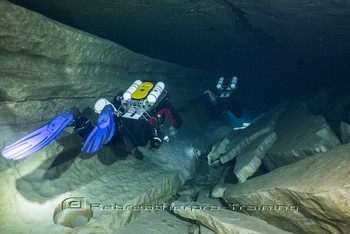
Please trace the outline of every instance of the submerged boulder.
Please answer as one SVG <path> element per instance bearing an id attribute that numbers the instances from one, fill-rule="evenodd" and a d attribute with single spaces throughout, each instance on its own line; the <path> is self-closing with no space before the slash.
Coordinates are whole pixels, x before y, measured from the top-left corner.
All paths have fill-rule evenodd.
<path id="1" fill-rule="evenodd" d="M 220 209 L 219 207 L 208 204 L 195 202 L 191 203 L 187 203 L 173 202 L 171 205 L 175 207 L 174 212 L 184 218 L 191 219 L 199 222 L 203 225 L 217 233 L 269 233 L 273 234 L 274 233 L 278 234 L 283 233 L 289 233 L 275 227 L 260 219 L 247 215 L 227 209 Z"/>
<path id="2" fill-rule="evenodd" d="M 312 156 L 290 165 L 279 168 L 267 174 L 249 180 L 244 183 L 236 185 L 221 184 L 217 190 L 224 191 L 223 197 L 228 204 L 235 210 L 260 218 L 282 229 L 296 233 L 347 233 L 350 228 L 350 188 L 350 177 L 349 172 L 350 162 L 349 158 L 350 144 L 338 146 L 329 151 Z"/>
<path id="3" fill-rule="evenodd" d="M 323 116 L 314 116 L 303 102 L 293 102 L 281 117 L 277 126 L 276 131 L 278 136 L 278 140 L 267 153 L 266 157 L 262 160 L 267 169 L 271 171 L 278 167 L 279 167 L 293 163 L 320 152 L 324 152 L 335 147 L 341 143 L 335 133 L 329 126 L 327 122 Z"/>
<path id="4" fill-rule="evenodd" d="M 342 121 L 346 122 L 350 120 L 350 97 L 349 93 L 350 83 L 339 86 L 335 86 L 322 90 L 309 99 L 307 102 L 308 105 L 314 114 L 323 115 L 332 129 L 339 135 L 341 135 L 340 125 Z"/>
<path id="5" fill-rule="evenodd" d="M 247 178 L 251 176 L 257 171 L 261 164 L 261 161 L 264 157 L 267 151 L 274 145 L 277 140 L 277 134 L 274 132 L 269 132 L 256 139 L 241 152 L 236 158 L 236 163 L 234 168 L 234 172 L 240 183 L 244 182 Z"/>
<path id="6" fill-rule="evenodd" d="M 158 211 L 143 215 L 141 217 L 125 226 L 118 229 L 115 233 L 121 234 L 140 233 L 151 234 L 155 234 L 172 233 L 179 234 L 188 233 L 189 228 L 192 224 L 183 220 L 179 219 L 175 216 L 164 210 L 158 210 Z"/>
<path id="7" fill-rule="evenodd" d="M 235 131 L 227 136 L 221 141 L 217 143 L 212 147 L 212 151 L 208 155 L 208 162 L 211 163 L 219 159 L 221 163 L 225 163 L 235 158 L 239 154 L 241 153 L 243 149 L 253 142 L 254 140 L 263 135 L 274 130 L 280 115 L 285 111 L 287 104 L 285 103 L 276 107 L 270 111 L 263 114 L 256 118 L 249 126 L 244 129 L 237 132 Z"/>

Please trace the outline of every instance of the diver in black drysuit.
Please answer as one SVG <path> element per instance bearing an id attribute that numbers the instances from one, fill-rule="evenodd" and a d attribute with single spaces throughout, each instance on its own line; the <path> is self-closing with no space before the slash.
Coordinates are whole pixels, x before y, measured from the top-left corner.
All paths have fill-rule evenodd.
<path id="1" fill-rule="evenodd" d="M 244 109 L 242 104 L 234 94 L 230 96 L 232 97 L 226 98 L 217 98 L 216 102 L 211 102 L 207 96 L 206 97 L 206 101 L 205 106 L 207 114 L 210 120 L 214 120 L 224 113 L 228 112 L 228 111 L 235 115 L 240 120 L 243 116 L 243 111 Z"/>
<path id="2" fill-rule="evenodd" d="M 146 146 L 150 140 L 150 146 L 157 149 L 162 145 L 163 140 L 167 140 L 167 137 L 162 129 L 162 126 L 165 120 L 165 116 L 168 116 L 174 126 L 169 130 L 174 131 L 182 126 L 183 120 L 172 104 L 168 102 L 168 98 L 167 94 L 152 112 L 152 116 L 149 121 L 142 119 L 134 120 L 136 119 L 119 118 L 115 116 L 115 120 L 116 132 L 110 142 L 120 142 L 123 144 L 123 148 L 127 151 L 131 151 L 138 146 Z M 76 121 L 72 124 L 74 131 L 85 139 L 86 139 L 93 128 L 91 121 L 86 118 L 79 112 L 77 115 Z M 122 93 L 119 93 L 114 99 L 113 104 L 117 110 L 121 105 Z"/>
<path id="3" fill-rule="evenodd" d="M 164 83 L 159 82 L 154 86 L 152 82 L 143 82 L 138 80 L 124 92 L 124 96 L 130 89 L 137 83 L 133 90 L 134 93 L 137 86 L 141 86 L 146 83 L 155 87 L 146 93 L 147 99 L 143 96 L 139 98 L 125 100 L 123 93 L 119 93 L 114 99 L 112 104 L 106 99 L 102 98 L 97 101 L 94 108 L 99 115 L 95 125 L 88 119 L 82 115 L 77 107 L 70 108 L 57 116 L 49 123 L 37 129 L 11 144 L 5 147 L 1 152 L 2 156 L 8 159 L 16 160 L 24 158 L 43 148 L 51 142 L 67 127 L 72 127 L 76 133 L 85 139 L 85 143 L 81 150 L 82 152 L 93 153 L 97 151 L 110 142 L 121 142 L 126 151 L 131 151 L 138 146 L 145 146 L 150 141 L 151 147 L 158 149 L 161 145 L 163 141 L 168 141 L 169 138 L 163 132 L 162 127 L 166 115 L 171 120 L 173 125 L 170 130 L 173 136 L 177 129 L 181 127 L 183 121 L 176 109 L 168 102 L 168 96 Z M 153 95 L 154 100 L 149 102 L 148 97 Z"/>
<path id="4" fill-rule="evenodd" d="M 174 132 L 182 126 L 183 121 L 181 117 L 177 111 L 172 104 L 168 102 L 168 96 L 166 95 L 165 99 L 159 103 L 159 104 L 152 112 L 152 116 L 150 120 L 141 119 L 137 120 L 121 118 L 116 121 L 117 131 L 116 137 L 115 141 L 121 141 L 126 150 L 130 151 L 138 146 L 145 146 L 150 141 L 151 147 L 158 149 L 161 145 L 163 140 L 167 140 L 162 128 L 166 116 L 170 119 L 173 125 L 170 130 Z M 113 104 L 118 108 L 120 105 L 120 96 L 117 95 L 114 100 Z"/>
<path id="5" fill-rule="evenodd" d="M 235 115 L 240 120 L 243 116 L 243 110 L 244 110 L 243 106 L 244 102 L 243 98 L 241 94 L 237 88 L 237 77 L 234 77 L 230 79 L 226 79 L 222 77 L 220 77 L 217 85 L 215 90 L 211 89 L 204 92 L 205 101 L 205 105 L 206 111 L 210 120 L 214 120 L 224 113 L 228 112 L 228 111 Z"/>

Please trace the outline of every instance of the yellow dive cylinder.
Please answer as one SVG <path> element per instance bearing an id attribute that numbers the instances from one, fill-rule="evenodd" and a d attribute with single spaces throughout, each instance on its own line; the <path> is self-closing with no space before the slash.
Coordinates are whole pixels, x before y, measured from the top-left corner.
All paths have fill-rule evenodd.
<path id="1" fill-rule="evenodd" d="M 150 82 L 144 82 L 138 86 L 136 90 L 132 93 L 131 98 L 139 100 L 145 98 L 150 91 L 154 86 L 154 84 Z"/>

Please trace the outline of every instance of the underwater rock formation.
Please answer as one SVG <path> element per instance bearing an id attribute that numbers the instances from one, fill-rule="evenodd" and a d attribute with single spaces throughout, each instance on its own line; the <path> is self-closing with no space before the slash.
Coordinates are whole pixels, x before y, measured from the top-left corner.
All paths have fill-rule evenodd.
<path id="1" fill-rule="evenodd" d="M 288 108 L 280 118 L 276 130 L 278 136 L 278 140 L 267 153 L 263 160 L 263 162 L 267 169 L 271 171 L 279 167 L 293 163 L 320 152 L 324 152 L 333 148 L 341 144 L 338 138 L 328 124 L 323 116 L 318 116 L 312 115 L 311 111 L 309 111 L 305 103 L 301 102 L 292 102 Z"/>
<path id="2" fill-rule="evenodd" d="M 111 99 L 120 91 L 127 88 L 135 79 L 160 80 L 180 91 L 192 83 L 187 77 L 200 77 L 203 82 L 194 86 L 191 90 L 186 91 L 185 98 L 183 92 L 175 92 L 171 93 L 172 100 L 180 106 L 187 100 L 202 95 L 202 90 L 206 88 L 206 78 L 210 74 L 198 70 L 190 69 L 144 56 L 131 51 L 119 45 L 112 42 L 56 22 L 36 13 L 2 0 L 0 4 L 0 23 L 1 27 L 0 34 L 0 73 L 0 123 L 7 124 L 30 123 L 51 119 L 64 110 L 74 106 L 84 109 L 93 105 L 95 101 L 101 97 Z M 183 80 L 189 80 L 185 84 Z"/>
<path id="3" fill-rule="evenodd" d="M 278 138 L 276 132 L 268 132 L 261 136 L 256 139 L 247 146 L 242 152 L 238 154 L 236 158 L 236 162 L 234 168 L 234 172 L 240 183 L 244 182 L 247 178 L 251 176 L 257 171 L 260 166 L 262 162 L 261 161 L 265 156 L 268 150 L 274 145 Z"/>
<path id="4" fill-rule="evenodd" d="M 173 202 L 171 205 L 175 207 L 174 212 L 179 215 L 185 218 L 199 221 L 203 225 L 212 230 L 216 233 L 272 233 L 289 233 L 273 226 L 262 220 L 254 217 L 237 212 L 226 209 L 221 209 L 214 205 L 197 202 L 191 202 L 185 203 L 177 202 Z"/>
<path id="5" fill-rule="evenodd" d="M 234 186 L 220 184 L 211 195 L 225 199 L 229 203 L 226 210 L 218 200 L 208 198 L 209 189 L 196 190 L 217 180 L 226 165 L 236 159 L 235 172 L 241 182 L 248 178 L 259 167 L 261 158 L 276 140 L 276 126 L 287 106 L 281 106 L 259 117 L 247 129 L 231 132 L 225 127 L 193 131 L 194 119 L 205 122 L 199 98 L 207 88 L 212 74 L 143 56 L 112 42 L 56 22 L 38 14 L 12 4 L 5 0 L 0 0 L 0 130 L 1 134 L 0 147 L 35 128 L 67 108 L 75 105 L 87 112 L 99 97 L 113 98 L 117 92 L 126 88 L 136 79 L 161 80 L 168 86 L 171 100 L 185 115 L 185 125 L 188 132 L 180 131 L 157 151 L 144 147 L 127 156 L 123 155 L 117 147 L 109 146 L 93 155 L 80 154 L 82 139 L 74 138 L 67 129 L 53 142 L 44 149 L 21 161 L 7 161 L 0 156 L 1 233 L 116 233 L 145 232 L 196 233 L 204 225 L 198 225 L 198 221 L 217 232 L 261 231 L 264 226 L 268 233 L 283 232 L 265 222 L 298 233 L 347 232 L 349 220 L 348 145 L 338 146 L 323 120 L 318 122 L 322 126 L 320 142 L 327 137 L 334 149 L 322 154 L 318 154 Z M 234 65 L 238 71 L 254 70 L 247 61 L 247 57 L 259 63 L 267 56 L 272 56 L 271 48 L 280 47 L 268 38 L 271 34 L 278 42 L 288 42 L 285 37 L 293 33 L 292 44 L 303 45 L 307 37 L 299 37 L 304 30 L 279 33 L 290 16 L 295 23 L 301 15 L 288 14 L 296 8 L 268 9 L 268 14 L 256 10 L 262 4 L 258 1 L 230 1 L 216 2 L 210 1 L 186 1 L 186 11 L 181 11 L 182 2 L 130 1 L 126 3 L 137 5 L 140 12 L 155 12 L 154 5 L 160 8 L 176 4 L 180 20 L 184 14 L 195 21 L 185 26 L 190 33 L 184 37 L 184 25 L 157 19 L 159 13 L 170 19 L 164 10 L 151 15 L 155 20 L 146 21 L 139 17 L 141 23 L 161 28 L 155 21 L 165 26 L 159 35 L 154 30 L 142 31 L 137 23 L 125 24 L 129 30 L 144 36 L 155 35 L 156 39 L 137 36 L 131 37 L 137 43 L 147 40 L 158 45 L 161 40 L 160 35 L 167 31 L 169 40 L 158 48 L 169 48 L 164 44 L 169 43 L 189 54 L 193 46 L 197 46 L 212 59 L 219 59 L 228 66 L 231 74 Z M 178 219 L 163 210 L 162 204 L 167 204 L 175 195 L 180 195 L 179 200 L 187 203 L 173 203 L 195 207 L 210 204 L 219 208 L 218 212 L 204 210 L 189 212 L 184 209 L 176 210 L 180 215 L 193 220 L 188 222 Z M 336 31 L 348 36 L 348 16 L 339 25 L 332 9 L 327 9 L 325 19 L 333 18 L 337 26 L 326 32 L 327 37 L 319 38 L 321 29 L 313 31 L 309 45 L 317 44 L 316 52 Z M 217 142 L 208 158 L 212 166 L 200 179 L 194 190 L 181 190 L 188 179 L 192 181 L 198 158 L 207 154 L 209 145 Z M 321 112 L 336 125 L 340 115 L 350 99 L 343 98 L 341 104 L 333 105 L 339 100 L 329 96 L 322 105 L 312 110 Z M 86 13 L 87 8 L 97 11 L 101 10 L 83 1 L 56 1 L 58 6 L 66 5 L 70 10 L 77 6 L 81 11 L 73 13 L 73 17 L 85 15 L 94 21 L 97 15 Z M 290 210 L 276 211 L 272 209 L 265 212 L 255 209 L 259 204 L 288 205 Z M 95 1 L 100 5 L 113 4 L 125 14 L 130 14 L 123 7 L 123 1 Z M 287 4 L 301 3 L 301 8 L 309 10 L 321 3 L 305 4 L 300 1 L 283 1 Z M 90 210 L 73 210 L 80 201 L 89 201 Z M 213 21 L 218 15 L 224 15 L 228 21 Z M 113 16 L 124 18 L 111 9 L 104 8 Z M 116 22 L 106 14 L 101 20 L 108 20 L 111 24 Z M 265 84 L 254 81 L 261 93 Z M 257 78 L 247 73 L 243 82 Z M 144 230 L 145 224 L 152 223 L 155 227 Z M 345 3 L 338 3 L 341 16 Z M 256 18 L 257 14 L 264 14 L 265 21 Z M 270 77 L 262 81 L 268 83 L 277 78 Z M 269 22 L 276 23 L 276 18 L 279 25 L 271 28 Z M 123 35 L 123 29 L 110 34 Z M 236 212 L 241 208 L 249 216 Z M 278 72 L 278 79 L 288 77 Z M 266 69 L 268 73 L 280 64 Z M 108 21 L 103 26 L 112 28 Z M 332 60 L 327 52 L 327 63 Z M 175 12 L 171 6 L 167 12 Z M 172 37 L 174 30 L 180 33 Z M 219 45 L 216 49 L 208 44 Z M 62 210 L 64 205 L 73 206 Z M 248 50 L 240 49 L 241 44 Z M 301 74 L 290 73 L 293 77 Z M 282 121 L 289 122 L 293 117 Z M 304 125 L 310 119 L 305 118 Z M 266 221 L 251 217 L 256 216 Z M 194 41 L 192 35 L 198 36 Z"/>
<path id="6" fill-rule="evenodd" d="M 208 162 L 211 163 L 219 159 L 221 163 L 225 163 L 235 158 L 246 147 L 253 141 L 266 133 L 273 131 L 276 125 L 280 115 L 285 111 L 287 104 L 282 104 L 273 109 L 257 117 L 249 126 L 242 130 L 238 132 L 234 132 L 225 137 L 223 140 L 217 143 L 213 146 L 211 151 L 208 155 Z"/>
<path id="7" fill-rule="evenodd" d="M 142 161 L 133 156 L 126 158 L 119 150 L 112 147 L 105 148 L 94 155 L 87 155 L 80 152 L 82 140 L 73 136 L 68 128 L 58 138 L 44 149 L 25 159 L 13 162 L 0 157 L 0 170 L 2 174 L 0 185 L 2 197 L 0 201 L 1 211 L 2 233 L 25 233 L 29 230 L 38 233 L 72 233 L 87 230 L 105 233 L 112 232 L 121 226 L 126 224 L 145 212 L 143 209 L 133 210 L 133 206 L 162 204 L 175 194 L 179 189 L 193 174 L 196 157 L 192 154 L 187 155 L 185 149 L 194 149 L 189 138 L 180 134 L 171 137 L 171 145 L 164 144 L 158 151 L 154 152 L 146 147 L 141 152 L 145 156 Z M 0 5 L 0 61 L 0 130 L 4 135 L 0 140 L 0 149 L 6 144 L 36 128 L 71 106 L 76 106 L 82 109 L 89 109 L 99 97 L 113 98 L 117 92 L 126 88 L 136 79 L 161 80 L 174 89 L 170 95 L 176 107 L 186 106 L 189 99 L 202 95 L 208 73 L 153 59 L 133 52 L 121 46 L 98 37 L 61 24 L 33 12 L 1 0 Z M 92 217 L 88 214 L 72 214 L 60 216 L 59 211 L 54 214 L 55 208 L 60 206 L 67 198 L 83 197 L 88 199 L 94 208 Z M 188 77 L 199 77 L 204 81 L 189 90 L 184 88 L 194 83 Z M 82 227 L 70 228 L 84 224 Z M 55 224 L 53 220 L 62 225 Z"/>
<path id="8" fill-rule="evenodd" d="M 316 115 L 320 115 L 324 116 L 327 121 L 329 125 L 333 130 L 339 137 L 341 134 L 340 124 L 343 120 L 343 122 L 350 122 L 350 98 L 349 94 L 350 84 L 346 84 L 339 86 L 339 85 L 324 89 L 320 91 L 311 97 L 307 102 L 308 107 L 310 107 L 312 113 Z"/>
<path id="9" fill-rule="evenodd" d="M 266 96 L 266 86 L 272 92 L 285 91 L 293 94 L 303 89 L 317 89 L 318 85 L 332 82 L 339 79 L 349 79 L 340 75 L 348 74 L 349 63 L 347 59 L 349 54 L 350 22 L 349 12 L 350 6 L 348 1 L 307 1 L 303 0 L 285 1 L 268 0 L 262 1 L 249 0 L 241 1 L 228 0 L 222 1 L 205 0 L 197 1 L 177 1 L 167 0 L 160 2 L 156 0 L 139 1 L 117 0 L 91 1 L 87 4 L 85 0 L 76 0 L 72 2 L 68 0 L 48 0 L 44 2 L 40 0 L 13 0 L 11 1 L 28 7 L 74 27 L 109 39 L 141 53 L 183 64 L 188 64 L 206 69 L 214 69 L 219 73 L 231 73 L 235 71 L 245 75 L 244 79 L 249 86 L 255 86 L 255 91 L 263 91 L 261 96 Z"/>
<path id="10" fill-rule="evenodd" d="M 345 144 L 350 143 L 350 124 L 343 122 L 342 121 L 340 125 L 341 135 L 341 139 L 343 144 Z"/>
<path id="11" fill-rule="evenodd" d="M 104 230 L 104 233 L 111 233 L 157 206 L 161 206 L 167 202 L 193 174 L 195 158 L 185 154 L 184 148 L 190 147 L 190 139 L 180 135 L 172 138 L 171 144 L 165 144 L 155 152 L 146 148 L 142 150 L 145 159 L 140 160 L 131 155 L 126 158 L 109 148 L 89 157 L 78 152 L 70 150 L 66 151 L 60 145 L 58 153 L 55 149 L 58 143 L 49 146 L 47 150 L 43 150 L 19 162 L 7 162 L 1 157 L 1 172 L 3 176 L 0 182 L 2 197 L 0 204 L 2 206 L 1 217 L 2 222 L 8 224 L 1 229 L 8 233 L 14 232 L 23 233 L 30 228 L 38 233 L 42 233 L 34 227 L 49 232 L 68 233 L 78 233 L 83 230 Z M 86 214 L 71 214 L 68 209 L 69 216 L 60 218 L 54 212 L 55 208 L 72 201 L 73 206 L 77 204 L 76 197 L 84 197 L 90 202 L 93 214 L 88 223 L 80 228 L 75 225 L 88 220 L 79 218 L 77 223 L 75 217 L 85 217 Z M 103 158 L 109 158 L 109 164 L 104 163 Z M 63 226 L 54 224 L 53 219 L 62 224 Z M 65 226 L 75 226 L 73 230 Z"/>
<path id="12" fill-rule="evenodd" d="M 83 226 L 87 224 L 93 215 L 93 213 L 91 209 L 90 208 L 91 204 L 85 199 L 78 199 L 74 200 L 75 203 L 69 203 L 59 204 L 54 211 L 53 220 L 56 224 L 59 224 L 64 226 L 73 228 L 76 227 Z M 73 204 L 74 208 L 70 207 Z"/>
<path id="13" fill-rule="evenodd" d="M 237 185 L 220 185 L 220 187 L 226 189 L 223 196 L 227 203 L 231 205 L 232 209 L 266 220 L 271 224 L 284 230 L 296 233 L 346 233 L 349 229 L 350 218 L 349 215 L 350 211 L 349 204 L 350 183 L 349 170 L 350 164 L 348 157 L 350 149 L 350 144 L 338 146 L 329 151 L 311 156 L 293 164 L 279 168 L 265 175 L 257 177 Z"/>
<path id="14" fill-rule="evenodd" d="M 118 234 L 142 233 L 149 234 L 154 234 L 175 233 L 189 233 L 188 230 L 192 224 L 183 220 L 179 219 L 173 215 L 171 215 L 168 211 L 162 210 L 158 210 L 158 211 L 143 215 L 141 217 L 127 225 L 117 230 Z"/>

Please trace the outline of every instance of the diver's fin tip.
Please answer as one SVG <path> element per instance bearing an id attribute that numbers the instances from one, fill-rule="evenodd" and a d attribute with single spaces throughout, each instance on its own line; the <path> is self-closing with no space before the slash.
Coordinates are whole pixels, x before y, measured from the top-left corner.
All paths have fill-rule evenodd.
<path id="1" fill-rule="evenodd" d="M 11 144 L 5 147 L 1 152 L 2 156 L 7 159 L 17 160 L 28 157 L 35 152 L 43 148 L 53 141 L 74 119 L 73 115 L 69 111 L 65 111 L 60 114 L 47 124 L 39 128 L 28 134 Z"/>

